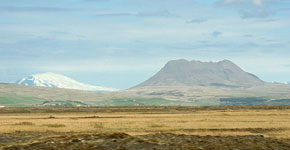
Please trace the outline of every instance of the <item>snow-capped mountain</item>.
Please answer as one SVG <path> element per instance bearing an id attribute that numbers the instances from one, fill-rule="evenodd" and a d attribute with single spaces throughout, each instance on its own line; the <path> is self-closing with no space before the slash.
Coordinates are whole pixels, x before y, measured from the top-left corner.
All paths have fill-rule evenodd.
<path id="1" fill-rule="evenodd" d="M 117 89 L 104 87 L 89 85 L 82 83 L 81 83 L 70 78 L 59 74 L 51 73 L 44 73 L 42 74 L 37 74 L 28 76 L 21 79 L 16 82 L 18 84 L 24 85 L 27 86 L 35 86 L 48 87 L 59 88 L 74 89 L 88 91 L 100 92 L 104 92 L 117 91 L 115 90 Z"/>

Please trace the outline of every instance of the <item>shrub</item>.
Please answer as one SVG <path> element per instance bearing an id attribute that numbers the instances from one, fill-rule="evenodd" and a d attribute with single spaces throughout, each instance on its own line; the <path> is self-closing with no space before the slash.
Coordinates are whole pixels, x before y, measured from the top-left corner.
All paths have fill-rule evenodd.
<path id="1" fill-rule="evenodd" d="M 54 128 L 66 127 L 66 125 L 62 124 L 44 124 L 43 126 Z"/>
<path id="2" fill-rule="evenodd" d="M 29 126 L 36 125 L 34 123 L 30 122 L 21 122 L 14 124 L 17 125 Z"/>
<path id="3" fill-rule="evenodd" d="M 94 126 L 94 128 L 104 128 L 104 127 L 103 123 L 95 123 Z"/>

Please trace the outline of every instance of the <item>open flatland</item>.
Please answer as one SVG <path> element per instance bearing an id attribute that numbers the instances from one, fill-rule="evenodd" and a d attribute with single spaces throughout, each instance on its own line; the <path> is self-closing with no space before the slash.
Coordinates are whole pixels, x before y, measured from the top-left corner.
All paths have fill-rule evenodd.
<path id="1" fill-rule="evenodd" d="M 201 107 L 181 107 L 176 106 L 168 107 L 163 107 L 137 106 L 135 107 L 83 107 L 75 108 L 71 107 L 61 108 L 0 108 L 0 143 L 1 149 L 8 149 L 12 150 L 19 149 L 111 149 L 221 149 L 225 150 L 230 149 L 290 149 L 290 106 L 223 106 Z"/>

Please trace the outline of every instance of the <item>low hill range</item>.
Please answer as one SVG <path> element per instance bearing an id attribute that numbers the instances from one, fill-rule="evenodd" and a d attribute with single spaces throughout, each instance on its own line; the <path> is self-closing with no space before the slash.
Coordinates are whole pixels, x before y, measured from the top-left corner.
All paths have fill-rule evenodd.
<path id="1" fill-rule="evenodd" d="M 0 105 L 9 106 L 121 106 L 144 105 L 159 105 L 157 106 L 171 105 L 197 106 L 208 105 L 290 105 L 290 84 L 270 83 L 264 82 L 256 76 L 243 70 L 231 61 L 227 60 L 216 62 L 211 62 L 189 61 L 182 59 L 178 60 L 169 61 L 162 69 L 149 79 L 138 85 L 126 90 L 114 91 L 106 93 L 98 93 L 83 91 L 80 89 L 65 89 L 62 87 L 41 87 L 27 86 L 12 84 L 0 84 Z M 40 83 L 46 83 L 51 80 L 49 77 L 46 81 Z M 53 85 L 64 85 L 56 83 L 54 79 Z"/>

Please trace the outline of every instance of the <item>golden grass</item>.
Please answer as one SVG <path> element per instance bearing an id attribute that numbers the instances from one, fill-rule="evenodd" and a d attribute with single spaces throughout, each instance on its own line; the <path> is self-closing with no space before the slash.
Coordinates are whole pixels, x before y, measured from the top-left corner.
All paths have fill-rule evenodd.
<path id="1" fill-rule="evenodd" d="M 151 113 L 149 109 L 145 112 L 102 112 L 98 113 L 88 112 L 81 112 L 75 113 L 71 112 L 65 113 L 12 113 L 0 114 L 0 133 L 12 133 L 18 131 L 47 132 L 47 131 L 62 132 L 94 132 L 99 133 L 124 132 L 133 135 L 138 135 L 161 132 L 167 132 L 180 134 L 201 135 L 263 135 L 267 137 L 284 138 L 290 138 L 290 109 L 281 110 L 277 109 L 266 110 L 244 109 L 239 109 L 237 110 L 210 110 L 190 112 L 188 111 L 165 112 Z"/>

